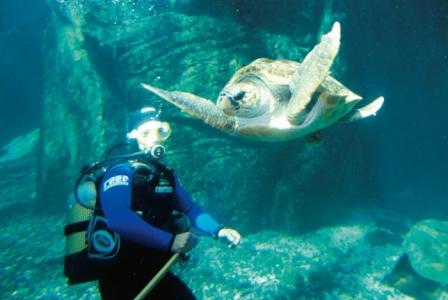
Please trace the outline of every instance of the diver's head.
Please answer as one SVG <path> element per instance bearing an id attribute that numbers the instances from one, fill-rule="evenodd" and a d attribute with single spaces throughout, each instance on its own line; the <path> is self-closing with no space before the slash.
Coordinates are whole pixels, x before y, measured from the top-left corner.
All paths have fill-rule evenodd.
<path id="1" fill-rule="evenodd" d="M 163 144 L 170 136 L 171 132 L 170 126 L 167 122 L 163 122 L 158 118 L 160 113 L 159 111 L 152 107 L 146 107 L 132 114 L 130 121 L 129 132 L 126 136 L 130 139 L 135 139 L 140 150 L 145 152 L 155 159 L 161 158 L 165 151 Z"/>

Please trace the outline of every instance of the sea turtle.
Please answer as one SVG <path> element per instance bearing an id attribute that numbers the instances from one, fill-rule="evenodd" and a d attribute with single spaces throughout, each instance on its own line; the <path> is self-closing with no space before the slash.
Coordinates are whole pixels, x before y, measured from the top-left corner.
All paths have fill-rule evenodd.
<path id="1" fill-rule="evenodd" d="M 403 244 L 403 248 L 408 256 L 411 266 L 417 273 L 425 278 L 444 284 L 448 286 L 448 254 L 447 250 L 448 240 L 448 221 L 444 221 L 429 219 L 427 220 L 423 220 L 414 225 L 405 236 Z"/>
<path id="2" fill-rule="evenodd" d="M 168 91 L 157 88 L 148 84 L 142 83 L 143 87 L 178 107 L 189 114 L 202 120 L 209 125 L 229 134 L 264 141 L 277 141 L 294 139 L 306 135 L 311 134 L 331 125 L 340 120 L 349 121 L 355 121 L 375 114 L 382 106 L 384 99 L 380 97 L 362 108 L 355 109 L 355 105 L 363 99 L 349 90 L 335 79 L 328 75 L 329 71 L 338 52 L 340 43 L 340 24 L 335 22 L 331 31 L 322 37 L 320 43 L 309 52 L 302 63 L 288 60 L 273 60 L 262 58 L 256 60 L 237 71 L 220 93 L 216 103 L 190 93 L 175 91 Z"/>

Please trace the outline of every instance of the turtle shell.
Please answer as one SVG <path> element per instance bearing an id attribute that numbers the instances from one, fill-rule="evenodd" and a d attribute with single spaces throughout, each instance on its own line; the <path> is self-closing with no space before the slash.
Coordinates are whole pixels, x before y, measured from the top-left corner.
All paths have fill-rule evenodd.
<path id="1" fill-rule="evenodd" d="M 428 279 L 436 281 L 444 284 L 448 284 L 448 253 L 447 249 L 448 241 L 448 221 L 428 220 L 424 220 L 414 225 L 407 234 L 403 245 L 408 256 L 412 268 L 420 275 Z"/>

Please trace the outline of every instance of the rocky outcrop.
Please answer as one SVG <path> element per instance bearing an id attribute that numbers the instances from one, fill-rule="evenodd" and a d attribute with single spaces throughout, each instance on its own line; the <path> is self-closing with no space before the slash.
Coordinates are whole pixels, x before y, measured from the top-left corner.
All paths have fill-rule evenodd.
<path id="1" fill-rule="evenodd" d="M 190 260 L 179 264 L 175 270 L 188 284 L 199 299 L 359 299 L 375 298 L 405 299 L 406 295 L 382 281 L 391 271 L 402 252 L 400 245 L 401 234 L 373 219 L 371 214 L 366 218 L 365 212 L 359 212 L 363 217 L 364 223 L 359 217 L 342 226 L 324 228 L 301 236 L 292 236 L 280 232 L 264 231 L 244 237 L 240 246 L 235 249 L 229 249 L 224 245 L 208 239 L 203 239 L 198 246 L 192 251 Z"/>
<path id="2" fill-rule="evenodd" d="M 107 135 L 114 128 L 104 129 L 107 124 L 103 119 L 105 103 L 113 101 L 113 97 L 110 92 L 105 86 L 104 80 L 98 73 L 92 64 L 89 52 L 83 47 L 84 37 L 81 31 L 79 20 L 71 16 L 62 17 L 53 10 L 53 16 L 46 34 L 46 69 L 46 77 L 44 101 L 44 112 L 42 128 L 42 144 L 40 156 L 40 168 L 41 174 L 38 193 L 42 199 L 56 199 L 64 198 L 81 164 L 86 163 L 86 158 L 94 159 L 99 157 L 103 154 Z"/>
<path id="3" fill-rule="evenodd" d="M 19 208 L 25 207 L 26 208 L 32 207 L 36 204 L 37 160 L 40 132 L 38 128 L 25 135 L 21 136 L 14 139 L 0 149 L 0 166 L 3 176 L 0 177 L 0 213 L 6 215 Z"/>

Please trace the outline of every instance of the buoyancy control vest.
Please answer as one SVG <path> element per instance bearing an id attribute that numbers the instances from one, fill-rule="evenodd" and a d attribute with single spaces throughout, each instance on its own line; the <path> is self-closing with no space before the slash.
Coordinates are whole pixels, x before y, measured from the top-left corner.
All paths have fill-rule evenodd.
<path id="1" fill-rule="evenodd" d="M 99 198 L 99 186 L 102 179 L 115 164 L 107 166 L 98 163 L 99 168 L 94 168 L 83 174 L 83 180 L 78 180 L 74 191 L 69 198 L 69 209 L 64 233 L 66 237 L 66 252 L 64 260 L 64 272 L 70 284 L 80 283 L 95 280 L 114 266 L 115 258 L 121 249 L 122 242 L 120 236 L 107 228 L 107 223 L 101 208 L 101 202 Z M 147 222 L 153 226 L 167 230 L 172 219 L 174 206 L 174 178 L 172 170 L 157 162 L 145 160 L 133 160 L 125 162 L 133 168 L 133 179 L 131 208 Z"/>

